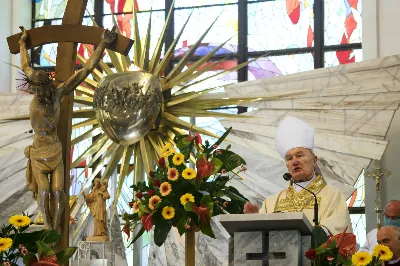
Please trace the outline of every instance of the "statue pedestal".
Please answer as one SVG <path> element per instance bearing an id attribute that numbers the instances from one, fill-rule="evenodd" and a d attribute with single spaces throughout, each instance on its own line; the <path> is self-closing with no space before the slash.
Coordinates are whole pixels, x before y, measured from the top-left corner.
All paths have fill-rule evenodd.
<path id="1" fill-rule="evenodd" d="M 311 265 L 311 261 L 303 255 L 309 249 L 311 241 L 312 225 L 303 213 L 273 213 L 271 214 L 246 214 L 220 215 L 220 221 L 231 236 L 229 243 L 229 266 L 260 266 L 264 265 L 275 266 L 279 266 L 283 265 L 288 266 Z"/>
<path id="2" fill-rule="evenodd" d="M 96 265 L 109 266 L 115 266 L 115 243 L 110 241 L 98 242 L 100 241 L 78 241 L 78 266 L 92 266 Z"/>

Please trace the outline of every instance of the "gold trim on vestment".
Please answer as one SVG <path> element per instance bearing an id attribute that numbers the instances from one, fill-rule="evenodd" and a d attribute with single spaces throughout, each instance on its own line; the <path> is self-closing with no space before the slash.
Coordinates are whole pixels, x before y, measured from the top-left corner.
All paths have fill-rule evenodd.
<path id="1" fill-rule="evenodd" d="M 275 212 L 301 212 L 305 208 L 313 208 L 314 204 L 314 198 L 312 194 L 307 191 L 303 189 L 299 192 L 294 189 L 292 183 L 286 191 L 286 198 L 280 199 L 280 201 L 278 197 L 278 203 L 275 208 Z M 322 190 L 327 184 L 323 177 L 320 175 L 318 175 L 305 187 L 309 190 L 316 194 Z M 320 204 L 321 197 L 317 197 L 318 202 L 319 206 Z"/>

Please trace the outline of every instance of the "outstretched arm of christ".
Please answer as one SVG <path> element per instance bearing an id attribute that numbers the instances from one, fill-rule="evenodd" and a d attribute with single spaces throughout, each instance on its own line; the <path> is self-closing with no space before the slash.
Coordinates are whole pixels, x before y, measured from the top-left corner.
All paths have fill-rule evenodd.
<path id="1" fill-rule="evenodd" d="M 28 36 L 27 32 L 23 26 L 20 26 L 21 32 L 22 30 L 19 42 L 20 46 L 20 53 L 21 67 L 25 75 L 29 78 L 30 78 L 33 72 L 33 70 L 31 66 L 29 54 L 28 54 L 26 42 L 28 38 Z"/>
<path id="2" fill-rule="evenodd" d="M 66 81 L 58 86 L 59 91 L 61 97 L 70 94 L 78 85 L 84 81 L 87 77 L 95 68 L 98 64 L 103 55 L 105 49 L 106 49 L 107 45 L 115 41 L 117 35 L 115 31 L 115 25 L 111 31 L 105 30 L 102 35 L 102 40 L 94 52 L 90 57 L 87 62 L 82 69 L 79 70 Z"/>

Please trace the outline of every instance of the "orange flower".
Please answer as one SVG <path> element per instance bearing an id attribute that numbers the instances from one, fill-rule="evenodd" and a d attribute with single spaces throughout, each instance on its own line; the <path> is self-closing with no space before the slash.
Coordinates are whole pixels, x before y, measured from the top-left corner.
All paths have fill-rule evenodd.
<path id="1" fill-rule="evenodd" d="M 329 238 L 327 242 L 325 242 L 322 246 L 326 248 L 327 247 L 328 247 L 335 239 L 337 244 L 336 245 L 339 249 L 339 253 L 342 257 L 346 258 L 350 258 L 356 251 L 356 238 L 354 234 L 350 233 L 346 233 L 347 229 L 347 226 L 344 231 Z"/>
<path id="2" fill-rule="evenodd" d="M 161 202 L 161 198 L 159 196 L 155 195 L 156 196 L 152 196 L 149 200 L 149 208 L 152 210 L 154 210 L 157 204 Z"/>
<path id="3" fill-rule="evenodd" d="M 139 207 L 141 202 L 139 201 L 141 200 L 139 200 L 135 202 L 132 207 L 134 213 L 138 213 L 139 211 Z"/>
<path id="4" fill-rule="evenodd" d="M 171 184 L 167 182 L 163 182 L 160 186 L 160 194 L 163 196 L 168 196 L 170 193 L 172 189 L 172 188 Z"/>
<path id="5" fill-rule="evenodd" d="M 179 175 L 179 173 L 176 168 L 169 168 L 168 171 L 168 179 L 172 181 L 176 181 L 178 179 Z"/>

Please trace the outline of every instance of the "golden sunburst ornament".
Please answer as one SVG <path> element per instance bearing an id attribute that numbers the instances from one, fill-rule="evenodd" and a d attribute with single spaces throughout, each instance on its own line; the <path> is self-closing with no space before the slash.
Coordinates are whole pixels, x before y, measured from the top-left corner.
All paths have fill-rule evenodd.
<path id="1" fill-rule="evenodd" d="M 167 75 L 163 74 L 172 60 L 175 48 L 189 20 L 190 16 L 163 57 L 161 58 L 162 49 L 171 15 L 171 7 L 153 55 L 149 56 L 150 44 L 151 20 L 150 14 L 146 36 L 142 44 L 140 38 L 136 10 L 133 8 L 134 40 L 135 38 L 133 63 L 129 57 L 118 55 L 108 49 L 108 53 L 116 73 L 102 60 L 99 65 L 106 75 L 97 70 L 93 72 L 93 79 L 87 79 L 86 83 L 89 87 L 80 87 L 76 89 L 84 96 L 75 96 L 74 102 L 88 106 L 73 113 L 75 118 L 88 118 L 84 121 L 73 125 L 73 129 L 90 125 L 94 127 L 70 142 L 73 145 L 95 136 L 99 136 L 87 150 L 71 163 L 71 169 L 76 167 L 82 162 L 92 157 L 85 170 L 92 166 L 96 160 L 101 160 L 88 179 L 87 184 L 98 174 L 107 162 L 107 166 L 101 178 L 110 176 L 122 159 L 117 194 L 118 199 L 125 178 L 133 170 L 129 162 L 134 156 L 135 183 L 152 170 L 157 161 L 166 151 L 175 145 L 173 139 L 176 134 L 184 134 L 183 130 L 191 130 L 198 133 L 214 137 L 219 137 L 208 131 L 180 119 L 179 117 L 236 117 L 236 115 L 215 112 L 208 109 L 237 104 L 244 101 L 224 99 L 198 103 L 196 100 L 199 96 L 219 88 L 207 88 L 199 92 L 190 92 L 191 86 L 200 84 L 205 81 L 238 69 L 255 60 L 250 61 L 211 76 L 196 81 L 202 74 L 208 71 L 225 59 L 198 69 L 211 59 L 226 43 L 221 44 L 208 54 L 184 69 L 199 46 L 218 18 L 214 21 L 199 39 Z M 86 64 L 86 59 L 78 54 L 78 59 L 82 64 Z M 171 90 L 170 97 L 164 98 L 163 93 Z M 91 48 L 87 46 L 91 53 Z"/>

